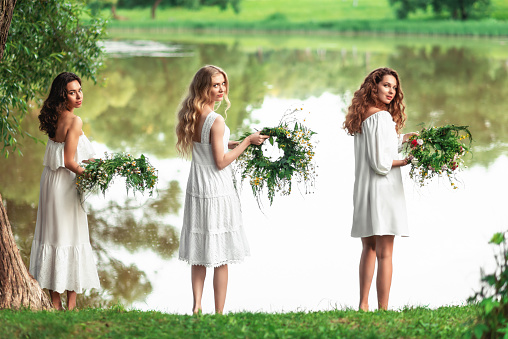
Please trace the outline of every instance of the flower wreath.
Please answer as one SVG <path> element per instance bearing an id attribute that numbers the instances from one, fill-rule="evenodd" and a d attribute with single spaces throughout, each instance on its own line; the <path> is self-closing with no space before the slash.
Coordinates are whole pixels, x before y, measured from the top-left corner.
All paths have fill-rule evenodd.
<path id="1" fill-rule="evenodd" d="M 470 145 L 473 140 L 470 132 L 467 126 L 446 125 L 441 127 L 423 128 L 418 134 L 409 138 L 405 147 L 407 155 L 411 158 L 411 166 L 409 174 L 411 178 L 417 182 L 421 186 L 425 186 L 425 179 L 430 179 L 436 175 L 447 175 L 452 186 L 455 190 L 457 187 L 455 183 L 457 170 L 465 168 L 463 156 L 470 152 Z M 468 138 L 469 140 L 469 147 L 461 141 Z"/>
<path id="2" fill-rule="evenodd" d="M 120 176 L 125 178 L 127 192 L 131 188 L 134 192 L 138 191 L 143 192 L 147 189 L 151 197 L 158 179 L 157 175 L 157 171 L 150 163 L 146 157 L 142 154 L 138 159 L 129 154 L 121 153 L 109 154 L 105 151 L 105 157 L 82 165 L 85 169 L 83 175 L 77 176 L 76 185 L 78 192 L 82 195 L 86 195 L 99 190 L 104 194 L 116 176 Z"/>
<path id="3" fill-rule="evenodd" d="M 241 171 L 241 182 L 248 177 L 254 195 L 259 203 L 262 190 L 266 185 L 268 192 L 268 197 L 271 206 L 276 191 L 283 195 L 287 195 L 291 194 L 292 180 L 294 177 L 298 183 L 304 182 L 306 185 L 306 193 L 309 193 L 309 188 L 314 186 L 315 178 L 315 166 L 312 160 L 315 154 L 314 147 L 311 142 L 311 138 L 315 133 L 301 124 L 295 123 L 294 128 L 290 128 L 287 123 L 280 123 L 279 126 L 272 128 L 264 128 L 260 134 L 271 136 L 268 140 L 273 147 L 275 142 L 280 150 L 284 152 L 284 155 L 274 161 L 263 154 L 262 145 L 251 145 L 238 159 L 237 166 L 237 170 Z M 247 137 L 250 134 L 245 134 L 243 138 Z"/>

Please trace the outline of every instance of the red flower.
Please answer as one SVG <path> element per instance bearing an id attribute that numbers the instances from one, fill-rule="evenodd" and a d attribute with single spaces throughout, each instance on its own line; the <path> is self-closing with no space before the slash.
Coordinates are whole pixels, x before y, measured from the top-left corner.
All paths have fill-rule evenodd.
<path id="1" fill-rule="evenodd" d="M 411 141 L 411 145 L 414 147 L 418 145 L 417 141 L 418 140 L 414 139 Z"/>

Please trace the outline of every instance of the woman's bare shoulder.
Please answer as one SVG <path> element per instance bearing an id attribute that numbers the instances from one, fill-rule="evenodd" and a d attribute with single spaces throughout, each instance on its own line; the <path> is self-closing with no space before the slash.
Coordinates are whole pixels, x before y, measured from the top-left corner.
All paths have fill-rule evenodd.
<path id="1" fill-rule="evenodd" d="M 377 107 L 371 106 L 373 107 L 370 107 L 367 111 L 365 115 L 365 119 L 366 119 L 371 116 L 383 110 Z"/>

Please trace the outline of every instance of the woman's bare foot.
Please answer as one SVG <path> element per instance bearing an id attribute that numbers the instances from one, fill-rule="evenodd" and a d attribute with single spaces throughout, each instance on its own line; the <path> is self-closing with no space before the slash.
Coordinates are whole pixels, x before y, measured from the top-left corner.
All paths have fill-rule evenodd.
<path id="1" fill-rule="evenodd" d="M 49 291 L 51 298 L 53 306 L 56 310 L 63 310 L 63 308 L 60 295 L 58 292 L 53 291 Z"/>
<path id="2" fill-rule="evenodd" d="M 359 306 L 359 310 L 367 312 L 369 311 L 369 305 L 367 304 L 360 304 Z"/>
<path id="3" fill-rule="evenodd" d="M 76 306 L 76 302 L 77 294 L 75 291 L 67 291 L 67 306 L 68 310 L 74 310 Z"/>

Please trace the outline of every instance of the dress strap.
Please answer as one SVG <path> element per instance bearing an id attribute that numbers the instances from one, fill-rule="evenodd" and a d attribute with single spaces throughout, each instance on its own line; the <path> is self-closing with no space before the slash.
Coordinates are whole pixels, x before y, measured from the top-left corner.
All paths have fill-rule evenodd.
<path id="1" fill-rule="evenodd" d="M 212 112 L 208 114 L 206 118 L 202 128 L 201 139 L 201 143 L 204 144 L 209 144 L 210 142 L 210 131 L 215 119 L 220 115 L 216 113 L 212 111 Z"/>

